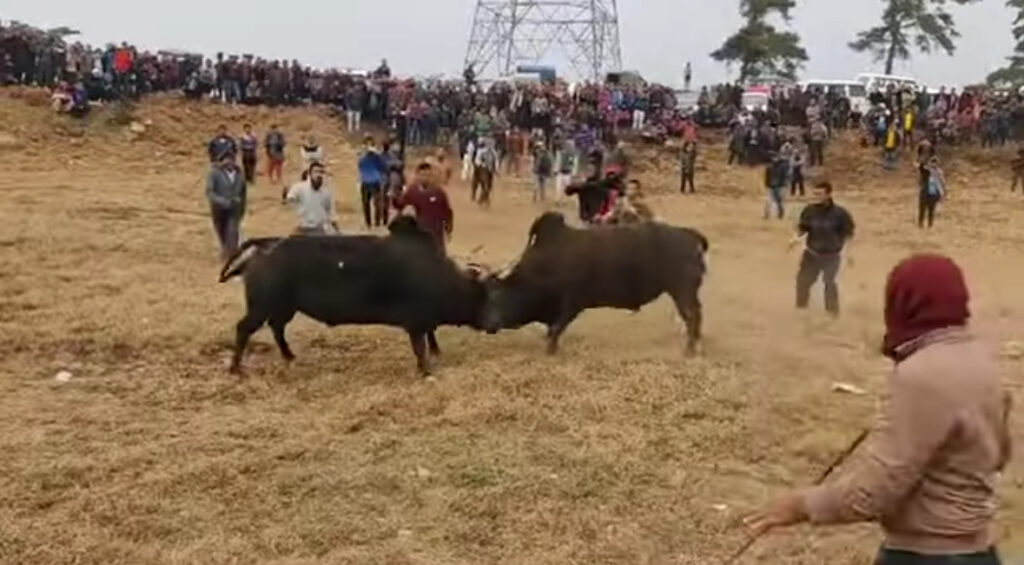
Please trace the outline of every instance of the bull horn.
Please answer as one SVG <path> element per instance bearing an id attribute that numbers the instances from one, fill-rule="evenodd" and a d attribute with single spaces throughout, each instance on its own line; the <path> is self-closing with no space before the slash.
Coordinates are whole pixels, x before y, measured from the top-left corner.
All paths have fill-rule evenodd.
<path id="1" fill-rule="evenodd" d="M 499 278 L 503 278 L 507 276 L 519 263 L 519 258 L 512 260 L 496 272 L 496 273 Z"/>

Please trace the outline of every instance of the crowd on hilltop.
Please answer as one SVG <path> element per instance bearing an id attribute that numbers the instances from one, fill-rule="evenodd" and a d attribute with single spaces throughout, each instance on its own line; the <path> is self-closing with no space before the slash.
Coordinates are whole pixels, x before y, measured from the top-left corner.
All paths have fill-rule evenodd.
<path id="1" fill-rule="evenodd" d="M 934 145 L 980 139 L 983 145 L 999 145 L 1024 138 L 1024 99 L 1019 95 L 998 95 L 981 90 L 928 93 L 892 89 L 870 93 L 870 107 L 866 111 L 841 93 L 774 86 L 763 107 L 744 107 L 744 87 L 735 83 L 702 88 L 691 106 L 680 105 L 675 91 L 661 85 L 597 83 L 478 81 L 471 67 L 459 80 L 417 80 L 394 77 L 385 59 L 372 73 L 310 68 L 295 60 L 270 60 L 250 55 L 217 54 L 212 58 L 176 51 L 144 51 L 126 43 L 98 48 L 64 39 L 72 30 L 44 31 L 16 22 L 0 26 L 0 84 L 33 84 L 52 88 L 55 109 L 73 114 L 86 114 L 92 102 L 170 91 L 181 92 L 190 99 L 210 98 L 233 104 L 289 105 L 315 103 L 330 105 L 345 117 L 349 131 L 361 130 L 364 121 L 400 130 L 408 145 L 438 145 L 457 141 L 462 155 L 473 141 L 478 149 L 486 139 L 501 156 L 532 151 L 538 140 L 555 153 L 567 137 L 586 148 L 596 140 L 612 148 L 624 131 L 657 144 L 676 136 L 695 141 L 695 125 L 731 127 L 733 152 L 742 161 L 762 161 L 785 143 L 779 127 L 805 127 L 807 146 L 838 129 L 860 128 L 867 144 L 885 145 L 886 132 L 895 127 L 903 145 L 914 139 L 927 139 Z"/>

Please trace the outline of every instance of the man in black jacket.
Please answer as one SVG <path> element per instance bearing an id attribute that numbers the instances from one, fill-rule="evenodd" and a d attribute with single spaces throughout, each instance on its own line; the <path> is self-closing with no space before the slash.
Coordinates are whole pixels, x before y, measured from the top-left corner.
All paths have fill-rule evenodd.
<path id="1" fill-rule="evenodd" d="M 823 278 L 826 310 L 835 317 L 839 315 L 839 297 L 836 279 L 840 266 L 842 252 L 846 243 L 854 235 L 855 224 L 851 215 L 842 207 L 834 203 L 832 196 L 833 187 L 828 181 L 817 183 L 812 192 L 814 202 L 806 207 L 801 214 L 796 235 L 791 242 L 791 247 L 803 239 L 805 243 L 805 249 L 801 260 L 796 283 L 797 307 L 803 309 L 808 306 L 811 288 L 819 277 Z"/>
<path id="2" fill-rule="evenodd" d="M 215 164 L 219 162 L 224 154 L 229 152 L 233 155 L 237 155 L 237 144 L 234 138 L 229 135 L 226 125 L 222 124 L 218 126 L 216 136 L 208 143 L 207 148 L 209 159 L 211 164 Z"/>
<path id="3" fill-rule="evenodd" d="M 787 158 L 779 153 L 772 154 L 770 163 L 766 166 L 765 175 L 765 187 L 767 192 L 763 215 L 764 219 L 768 219 L 771 214 L 772 208 L 775 208 L 778 219 L 783 219 L 784 213 L 783 192 L 788 180 L 789 170 L 789 162 Z"/>

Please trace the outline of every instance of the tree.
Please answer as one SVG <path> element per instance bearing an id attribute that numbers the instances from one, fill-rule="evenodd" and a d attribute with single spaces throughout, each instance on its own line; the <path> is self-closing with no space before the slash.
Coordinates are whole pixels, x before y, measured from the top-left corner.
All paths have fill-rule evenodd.
<path id="1" fill-rule="evenodd" d="M 990 74 L 987 79 L 988 83 L 994 86 L 1010 87 L 1024 84 L 1024 0 L 1007 0 L 1007 6 L 1017 9 L 1017 15 L 1014 21 L 1012 31 L 1016 43 L 1013 54 L 1008 58 L 1009 65 Z"/>
<path id="2" fill-rule="evenodd" d="M 807 52 L 800 44 L 800 37 L 792 32 L 778 30 L 766 20 L 772 15 L 777 13 L 786 22 L 790 21 L 790 10 L 796 5 L 796 0 L 740 0 L 740 13 L 747 22 L 735 34 L 728 38 L 720 48 L 710 55 L 716 60 L 723 61 L 730 65 L 739 63 L 741 81 L 771 75 L 794 79 L 798 69 L 808 58 Z"/>
<path id="3" fill-rule="evenodd" d="M 896 59 L 907 60 L 911 58 L 911 48 L 915 47 L 920 53 L 929 54 L 940 50 L 949 55 L 954 54 L 956 46 L 955 41 L 960 35 L 955 26 L 954 18 L 944 7 L 950 3 L 965 5 L 979 0 L 883 0 L 886 5 L 880 25 L 861 32 L 857 36 L 849 45 L 854 51 L 871 53 L 876 62 L 885 61 L 885 74 L 892 74 Z"/>

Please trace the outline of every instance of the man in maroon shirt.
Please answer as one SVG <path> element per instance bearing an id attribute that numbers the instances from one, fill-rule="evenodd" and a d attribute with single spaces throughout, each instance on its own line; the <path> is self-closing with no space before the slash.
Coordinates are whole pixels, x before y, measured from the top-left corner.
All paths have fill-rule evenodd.
<path id="1" fill-rule="evenodd" d="M 414 183 L 392 199 L 394 207 L 400 211 L 407 206 L 413 207 L 418 225 L 431 234 L 442 252 L 445 252 L 445 244 L 446 238 L 451 236 L 453 228 L 453 213 L 447 196 L 444 190 L 440 187 L 436 175 L 440 173 L 429 160 L 419 164 L 416 169 Z"/>

